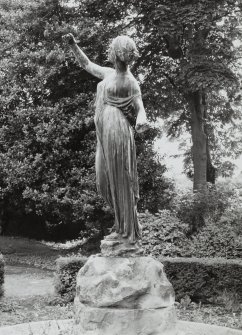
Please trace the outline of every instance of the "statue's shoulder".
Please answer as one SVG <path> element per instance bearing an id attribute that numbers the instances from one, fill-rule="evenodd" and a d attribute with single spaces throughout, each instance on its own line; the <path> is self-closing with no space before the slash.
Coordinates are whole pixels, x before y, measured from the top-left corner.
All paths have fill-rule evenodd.
<path id="1" fill-rule="evenodd" d="M 103 67 L 104 71 L 104 80 L 110 77 L 111 75 L 112 77 L 115 73 L 116 72 L 115 69 L 108 67 Z"/>
<path id="2" fill-rule="evenodd" d="M 99 82 L 97 86 L 99 87 L 102 86 L 106 86 L 104 85 L 115 77 L 115 70 L 110 68 L 107 68 L 112 71 L 108 71 L 105 73 L 105 77 Z"/>
<path id="3" fill-rule="evenodd" d="M 133 93 L 134 91 L 136 95 L 137 94 L 141 92 L 140 90 L 140 86 L 137 80 L 130 71 L 129 78 L 132 89 Z"/>

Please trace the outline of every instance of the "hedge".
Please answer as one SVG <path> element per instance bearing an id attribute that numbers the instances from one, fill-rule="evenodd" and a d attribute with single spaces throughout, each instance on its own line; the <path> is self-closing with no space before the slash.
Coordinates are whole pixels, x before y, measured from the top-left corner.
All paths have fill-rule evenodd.
<path id="1" fill-rule="evenodd" d="M 242 300 L 242 260 L 229 260 L 221 258 L 212 259 L 204 258 L 160 258 L 160 261 L 164 264 L 166 273 L 174 288 L 176 295 L 176 299 L 179 300 L 185 296 L 189 296 L 192 301 L 197 301 L 215 303 L 219 300 L 219 298 L 225 294 L 236 297 L 240 303 Z"/>
<path id="2" fill-rule="evenodd" d="M 65 300 L 69 301 L 73 301 L 75 296 L 76 282 L 76 278 L 77 274 L 80 269 L 85 263 L 87 259 L 87 257 L 81 256 L 72 256 L 68 257 L 61 257 L 57 259 L 56 264 L 55 286 L 55 290 L 58 295 L 62 296 Z"/>
<path id="3" fill-rule="evenodd" d="M 210 303 L 217 303 L 219 299 L 226 291 L 228 295 L 235 295 L 242 303 L 242 260 L 237 260 L 198 258 L 165 258 L 158 258 L 164 264 L 166 273 L 174 288 L 176 296 L 176 300 L 179 301 L 186 296 L 190 297 L 192 301 Z M 73 300 L 75 295 L 76 277 L 77 273 L 87 260 L 85 257 L 80 256 L 78 257 L 62 257 L 57 260 L 56 287 L 56 292 L 62 296 L 67 297 L 68 300 Z"/>
<path id="4" fill-rule="evenodd" d="M 0 298 L 3 294 L 4 290 L 3 291 L 4 277 L 4 262 L 3 257 L 0 253 Z"/>

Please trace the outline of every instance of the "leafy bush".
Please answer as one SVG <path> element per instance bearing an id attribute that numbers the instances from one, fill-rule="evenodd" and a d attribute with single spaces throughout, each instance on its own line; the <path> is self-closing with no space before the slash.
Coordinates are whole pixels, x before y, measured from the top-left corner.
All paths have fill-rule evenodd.
<path id="1" fill-rule="evenodd" d="M 0 298 L 3 294 L 4 290 L 3 291 L 4 277 L 4 262 L 3 257 L 0 253 Z"/>
<path id="2" fill-rule="evenodd" d="M 164 264 L 166 273 L 174 288 L 176 295 L 176 299 L 179 300 L 188 295 L 193 301 L 211 302 L 212 303 L 217 302 L 219 297 L 223 296 L 225 291 L 232 296 L 235 294 L 238 301 L 242 302 L 242 261 L 240 260 L 214 259 L 182 258 L 158 258 Z"/>
<path id="3" fill-rule="evenodd" d="M 71 238 L 78 235 L 79 231 L 84 228 L 86 223 L 103 219 L 107 222 L 105 210 L 106 206 L 103 201 L 96 193 L 94 164 L 95 158 L 95 142 L 96 136 L 93 130 L 93 119 L 87 105 L 88 94 L 80 94 L 74 99 L 63 98 L 60 102 L 51 107 L 42 106 L 37 108 L 16 109 L 7 113 L 0 137 L 4 149 L 0 153 L 1 164 L 0 181 L 0 196 L 6 204 L 5 208 L 6 216 L 10 217 L 12 212 L 18 217 L 18 221 L 31 215 L 37 217 L 45 227 L 46 234 L 49 238 L 56 239 L 62 229 L 65 233 L 60 237 Z M 68 228 L 72 233 L 66 234 Z"/>
<path id="4" fill-rule="evenodd" d="M 221 222 L 215 223 L 210 221 L 197 233 L 188 239 L 186 245 L 184 245 L 182 255 L 188 257 L 213 257 L 236 258 L 242 258 L 242 240 L 240 236 L 236 234 L 235 228 L 233 224 L 225 222 Z"/>
<path id="5" fill-rule="evenodd" d="M 168 210 L 164 210 L 154 215 L 148 212 L 139 214 L 140 221 L 142 225 L 143 231 L 142 245 L 146 254 L 150 254 L 154 256 L 183 257 L 196 257 L 200 258 L 204 257 L 213 258 L 217 257 L 232 258 L 238 258 L 242 257 L 242 242 L 241 235 L 238 234 L 233 224 L 220 221 L 216 223 L 210 219 L 198 232 L 192 235 L 188 234 L 189 230 L 189 225 L 183 222 L 177 217 L 175 213 Z"/>
<path id="6" fill-rule="evenodd" d="M 228 204 L 225 209 L 221 216 L 220 221 L 220 222 L 224 222 L 232 224 L 236 229 L 238 233 L 242 231 L 242 204 L 241 206 L 242 200 L 242 182 L 240 181 L 241 182 L 236 181 L 232 183 L 229 179 L 227 182 L 222 182 L 224 183 L 219 185 L 221 191 L 225 192 L 227 197 Z"/>
<path id="7" fill-rule="evenodd" d="M 61 257 L 57 259 L 56 264 L 55 285 L 55 289 L 56 293 L 62 296 L 64 300 L 69 301 L 73 301 L 75 296 L 76 284 L 76 277 L 78 272 L 85 263 L 87 259 L 86 257 L 80 256 L 71 256 L 69 257 Z"/>
<path id="8" fill-rule="evenodd" d="M 235 313 L 236 312 L 242 311 L 242 304 L 240 304 L 240 296 L 237 292 L 231 291 L 233 292 L 227 292 L 226 288 L 223 293 L 219 296 L 217 297 L 216 302 L 217 303 L 224 306 L 225 310 L 226 310 L 229 312 Z"/>
<path id="9" fill-rule="evenodd" d="M 150 254 L 154 256 L 160 256 L 158 255 L 169 256 L 174 257 L 182 255 L 183 248 L 187 241 L 186 233 L 188 229 L 188 225 L 184 223 L 175 216 L 175 214 L 168 210 L 163 210 L 154 215 L 148 212 L 143 213 L 139 215 L 139 219 L 142 226 L 143 232 L 142 245 L 144 249 L 146 254 Z"/>
<path id="10" fill-rule="evenodd" d="M 241 201 L 242 199 L 241 192 L 238 185 L 230 185 L 223 183 L 218 183 L 216 186 L 212 185 L 208 185 L 207 191 L 202 193 L 198 192 L 179 190 L 177 196 L 172 201 L 171 207 L 182 221 L 189 224 L 192 229 L 194 217 L 203 216 L 205 224 L 208 221 L 219 222 L 226 221 L 242 227 L 242 212 Z"/>
<path id="11" fill-rule="evenodd" d="M 242 253 L 242 228 L 241 185 L 236 185 L 223 183 L 219 183 L 215 186 L 209 186 L 207 192 L 203 194 L 198 192 L 194 193 L 191 191 L 185 192 L 180 191 L 178 195 L 173 199 L 171 207 L 176 214 L 178 218 L 189 225 L 188 234 L 189 238 L 183 246 L 181 255 L 187 257 L 214 257 L 237 258 L 241 257 Z M 194 231 L 194 218 L 202 217 L 204 221 L 202 226 Z"/>
<path id="12" fill-rule="evenodd" d="M 177 195 L 173 200 L 172 208 L 176 212 L 178 217 L 185 223 L 189 224 L 191 231 L 197 230 L 193 228 L 201 228 L 199 227 L 194 227 L 195 223 L 193 218 L 199 218 L 201 217 L 205 220 L 202 225 L 204 225 L 207 217 L 212 217 L 214 221 L 218 221 L 225 209 L 228 204 L 228 202 L 226 194 L 220 192 L 213 187 L 209 187 L 207 192 L 200 192 L 186 191 L 180 190 Z"/>

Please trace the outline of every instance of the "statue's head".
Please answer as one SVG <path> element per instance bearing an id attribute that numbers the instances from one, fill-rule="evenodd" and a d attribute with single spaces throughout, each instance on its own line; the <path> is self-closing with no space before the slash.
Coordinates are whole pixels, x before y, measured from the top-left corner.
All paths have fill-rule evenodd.
<path id="1" fill-rule="evenodd" d="M 115 38 L 110 45 L 108 57 L 110 62 L 111 61 L 114 65 L 117 61 L 120 61 L 126 65 L 129 65 L 135 59 L 139 57 L 139 54 L 134 41 L 129 37 L 124 35 Z"/>

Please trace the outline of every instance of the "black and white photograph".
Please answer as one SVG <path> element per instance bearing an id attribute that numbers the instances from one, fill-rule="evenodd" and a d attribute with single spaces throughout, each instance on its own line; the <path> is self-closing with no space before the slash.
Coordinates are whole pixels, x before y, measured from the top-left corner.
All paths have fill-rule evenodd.
<path id="1" fill-rule="evenodd" d="M 0 0 L 0 335 L 242 335 L 242 0 Z"/>

